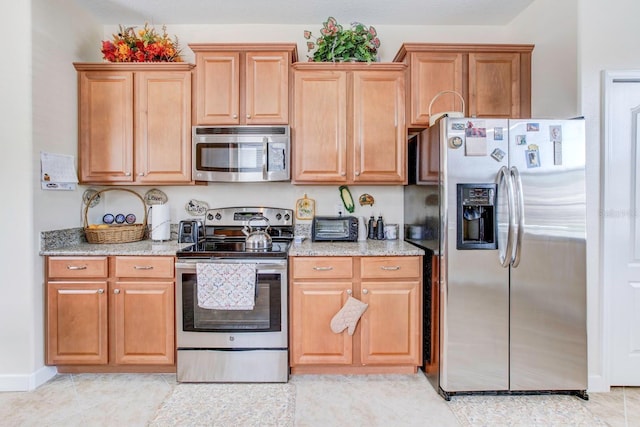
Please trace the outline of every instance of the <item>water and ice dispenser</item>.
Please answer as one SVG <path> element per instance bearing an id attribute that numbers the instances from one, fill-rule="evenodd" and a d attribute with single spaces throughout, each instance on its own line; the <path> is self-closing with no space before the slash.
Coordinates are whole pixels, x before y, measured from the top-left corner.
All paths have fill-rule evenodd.
<path id="1" fill-rule="evenodd" d="M 497 249 L 496 198 L 496 194 L 497 188 L 496 184 L 457 184 L 457 249 Z"/>

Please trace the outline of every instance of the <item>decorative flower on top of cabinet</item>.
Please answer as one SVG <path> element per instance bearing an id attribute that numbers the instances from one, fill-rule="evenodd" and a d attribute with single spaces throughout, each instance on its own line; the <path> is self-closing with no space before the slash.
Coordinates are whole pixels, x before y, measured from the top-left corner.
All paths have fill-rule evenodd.
<path id="1" fill-rule="evenodd" d="M 320 31 L 321 35 L 313 41 L 307 41 L 308 52 L 316 49 L 310 57 L 308 54 L 309 62 L 347 62 L 351 61 L 360 62 L 373 62 L 377 61 L 377 50 L 380 46 L 380 41 L 373 26 L 368 27 L 362 23 L 356 22 L 351 22 L 351 28 L 345 29 L 332 17 L 329 17 Z M 304 35 L 305 39 L 310 40 L 314 38 L 311 31 L 305 30 Z"/>
<path id="2" fill-rule="evenodd" d="M 113 40 L 102 41 L 102 46 L 101 51 L 105 60 L 111 62 L 182 62 L 179 45 L 177 37 L 170 39 L 166 31 L 166 26 L 162 26 L 162 34 L 159 34 L 152 26 L 151 28 L 146 22 L 142 30 L 135 31 L 135 27 L 124 27 L 120 25 L 118 33 L 113 35 Z"/>

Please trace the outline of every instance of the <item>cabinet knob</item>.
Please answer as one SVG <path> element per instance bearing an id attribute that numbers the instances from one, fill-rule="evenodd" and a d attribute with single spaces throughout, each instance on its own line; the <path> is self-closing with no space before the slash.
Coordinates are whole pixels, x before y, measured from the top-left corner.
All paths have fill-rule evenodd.
<path id="1" fill-rule="evenodd" d="M 346 291 L 347 295 L 352 295 L 352 291 L 351 289 L 347 289 Z"/>
<path id="2" fill-rule="evenodd" d="M 355 173 L 355 176 L 359 176 L 360 174 L 359 170 L 358 172 L 357 170 Z"/>
<path id="3" fill-rule="evenodd" d="M 238 118 L 237 114 L 233 114 L 233 118 L 236 119 Z"/>
<path id="4" fill-rule="evenodd" d="M 123 175 L 127 176 L 131 176 L 131 173 L 129 172 L 127 172 Z"/>
<path id="5" fill-rule="evenodd" d="M 342 176 L 346 176 L 346 172 L 341 172 L 340 175 Z"/>
<path id="6" fill-rule="evenodd" d="M 252 117 L 250 116 L 252 115 L 248 114 L 247 113 L 246 118 L 250 119 Z"/>
<path id="7" fill-rule="evenodd" d="M 115 289 L 114 292 L 114 294 L 119 294 L 120 292 L 120 290 L 119 289 Z"/>
<path id="8" fill-rule="evenodd" d="M 137 175 L 142 177 L 145 176 L 145 173 L 143 172 L 141 172 Z"/>
<path id="9" fill-rule="evenodd" d="M 369 293 L 368 288 L 367 290 L 366 288 L 362 290 L 363 295 L 364 294 L 368 294 Z"/>
<path id="10" fill-rule="evenodd" d="M 99 294 L 103 294 L 104 293 L 104 289 L 101 288 L 97 290 L 98 295 Z"/>

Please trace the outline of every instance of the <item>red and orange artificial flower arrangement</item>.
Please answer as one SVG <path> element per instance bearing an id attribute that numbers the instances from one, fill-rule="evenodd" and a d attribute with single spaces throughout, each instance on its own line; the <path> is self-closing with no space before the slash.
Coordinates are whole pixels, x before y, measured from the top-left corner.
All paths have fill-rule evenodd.
<path id="1" fill-rule="evenodd" d="M 105 60 L 111 62 L 183 62 L 180 54 L 180 50 L 177 37 L 173 39 L 169 38 L 164 25 L 162 28 L 162 34 L 160 34 L 152 27 L 145 23 L 144 28 L 136 32 L 134 27 L 126 27 L 120 26 L 118 34 L 113 34 L 113 40 L 102 41 L 102 47 L 101 51 Z"/>

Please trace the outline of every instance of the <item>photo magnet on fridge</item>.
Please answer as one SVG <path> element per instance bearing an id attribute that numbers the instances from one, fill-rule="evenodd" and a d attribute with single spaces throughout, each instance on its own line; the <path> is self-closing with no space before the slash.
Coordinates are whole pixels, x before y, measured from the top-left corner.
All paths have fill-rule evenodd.
<path id="1" fill-rule="evenodd" d="M 503 140 L 503 128 L 501 127 L 495 127 L 494 130 L 494 140 Z"/>
<path id="2" fill-rule="evenodd" d="M 495 159 L 496 161 L 501 162 L 503 159 L 506 153 L 500 149 L 498 148 L 495 148 L 491 154 L 491 157 Z"/>
<path id="3" fill-rule="evenodd" d="M 540 162 L 538 146 L 533 144 L 526 147 L 528 148 L 525 152 L 526 159 L 526 163 L 528 168 L 533 168 L 540 167 Z"/>

